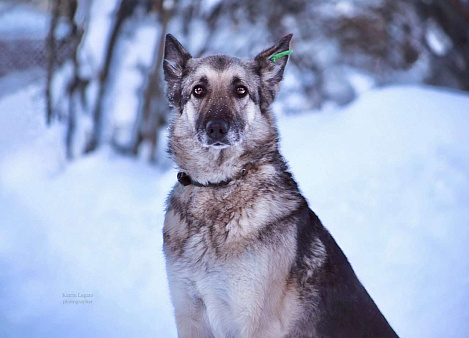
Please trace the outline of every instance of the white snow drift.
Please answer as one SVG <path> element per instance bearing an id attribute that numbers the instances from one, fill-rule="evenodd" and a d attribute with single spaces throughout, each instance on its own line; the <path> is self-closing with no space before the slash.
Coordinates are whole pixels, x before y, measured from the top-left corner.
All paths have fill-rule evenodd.
<path id="1" fill-rule="evenodd" d="M 469 236 L 469 95 L 419 87 L 392 87 L 365 93 L 353 106 L 330 113 L 279 117 L 282 150 L 311 206 L 342 247 L 363 283 L 398 334 L 404 337 L 467 337 L 469 333 L 469 250 L 467 244 Z M 175 181 L 175 170 L 163 171 L 144 163 L 115 156 L 108 149 L 69 164 L 64 161 L 61 129 L 46 130 L 43 124 L 43 105 L 40 88 L 34 86 L 0 99 L 0 336 L 71 337 L 175 337 L 176 333 L 165 274 L 161 231 L 164 214 L 164 199 Z M 83 300 L 77 293 L 93 295 L 89 304 L 64 303 L 65 299 Z M 67 298 L 63 294 L 77 294 Z"/>

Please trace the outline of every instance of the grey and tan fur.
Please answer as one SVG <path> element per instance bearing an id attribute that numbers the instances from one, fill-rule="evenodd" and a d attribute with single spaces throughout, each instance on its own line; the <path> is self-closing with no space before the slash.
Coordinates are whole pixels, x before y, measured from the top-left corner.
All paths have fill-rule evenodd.
<path id="1" fill-rule="evenodd" d="M 168 34 L 165 46 L 164 67 L 168 98 L 175 111 L 170 129 L 169 151 L 180 170 L 191 177 L 193 184 L 184 185 L 177 182 L 169 197 L 164 228 L 164 246 L 171 297 L 174 307 L 179 337 L 393 337 L 397 336 L 357 278 L 342 251 L 309 207 L 288 170 L 287 164 L 279 152 L 277 132 L 274 119 L 269 107 L 277 94 L 288 56 L 273 62 L 269 59 L 273 54 L 289 49 L 291 34 L 285 37 L 276 45 L 263 51 L 254 59 L 241 59 L 224 55 L 193 58 L 174 37 Z M 252 169 L 240 175 L 247 164 L 252 164 Z"/>

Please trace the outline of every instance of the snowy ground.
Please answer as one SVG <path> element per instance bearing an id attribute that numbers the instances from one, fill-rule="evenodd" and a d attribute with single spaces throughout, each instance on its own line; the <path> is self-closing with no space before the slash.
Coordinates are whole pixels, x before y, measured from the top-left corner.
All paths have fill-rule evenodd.
<path id="1" fill-rule="evenodd" d="M 469 235 L 469 95 L 419 87 L 392 87 L 366 93 L 349 108 L 322 114 L 306 114 L 279 118 L 283 152 L 312 207 L 332 233 L 349 258 L 359 277 L 399 335 L 403 337 L 469 337 Z M 174 170 L 163 172 L 145 163 L 115 156 L 106 149 L 95 155 L 67 164 L 64 160 L 61 129 L 46 130 L 43 123 L 44 110 L 41 87 L 37 84 L 0 98 L 0 337 L 176 337 L 165 273 L 161 231 L 165 196 L 176 181 Z M 63 293 L 92 293 L 91 304 L 63 304 Z"/>

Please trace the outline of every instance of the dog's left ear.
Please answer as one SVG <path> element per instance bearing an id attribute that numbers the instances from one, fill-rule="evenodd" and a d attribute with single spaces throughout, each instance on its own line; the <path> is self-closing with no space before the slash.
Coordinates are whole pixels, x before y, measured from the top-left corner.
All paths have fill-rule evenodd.
<path id="1" fill-rule="evenodd" d="M 284 70 L 288 60 L 288 52 L 290 49 L 290 44 L 293 34 L 289 34 L 281 39 L 276 45 L 266 49 L 257 55 L 254 60 L 257 64 L 258 70 L 261 78 L 262 104 L 264 109 L 268 108 L 275 98 L 280 86 L 280 82 L 283 77 Z"/>

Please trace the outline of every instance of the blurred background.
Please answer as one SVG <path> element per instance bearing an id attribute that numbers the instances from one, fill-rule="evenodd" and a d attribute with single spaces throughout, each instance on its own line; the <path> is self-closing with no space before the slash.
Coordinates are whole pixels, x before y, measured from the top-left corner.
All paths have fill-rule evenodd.
<path id="1" fill-rule="evenodd" d="M 0 337 L 92 336 L 101 337 L 176 337 L 161 248 L 164 201 L 175 180 L 174 166 L 166 153 L 167 126 L 171 115 L 165 95 L 162 68 L 164 35 L 172 33 L 194 57 L 217 53 L 251 57 L 293 32 L 292 53 L 274 108 L 279 124 L 282 150 L 310 204 L 344 250 L 362 281 L 398 334 L 404 337 L 469 337 L 469 265 L 467 261 L 469 226 L 469 0 L 292 0 L 226 1 L 212 0 L 0 0 Z M 85 299 L 77 294 L 92 294 Z"/>
<path id="2" fill-rule="evenodd" d="M 194 56 L 216 53 L 229 53 L 250 58 L 288 33 L 293 33 L 295 56 L 291 58 L 288 75 L 279 98 L 283 112 L 319 110 L 327 104 L 348 105 L 365 89 L 396 83 L 428 84 L 469 91 L 469 6 L 466 0 L 432 1 L 377 0 L 285 1 L 231 1 L 125 0 L 121 1 L 63 0 L 3 1 L 0 10 L 2 33 L 0 43 L 0 76 L 18 78 L 18 72 L 27 78 L 26 72 L 45 82 L 46 118 L 48 124 L 62 123 L 68 126 L 66 145 L 68 159 L 95 151 L 104 143 L 112 144 L 113 150 L 135 157 L 145 150 L 149 160 L 156 162 L 160 130 L 167 124 L 168 114 L 161 69 L 164 35 L 170 32 L 178 38 Z"/>

